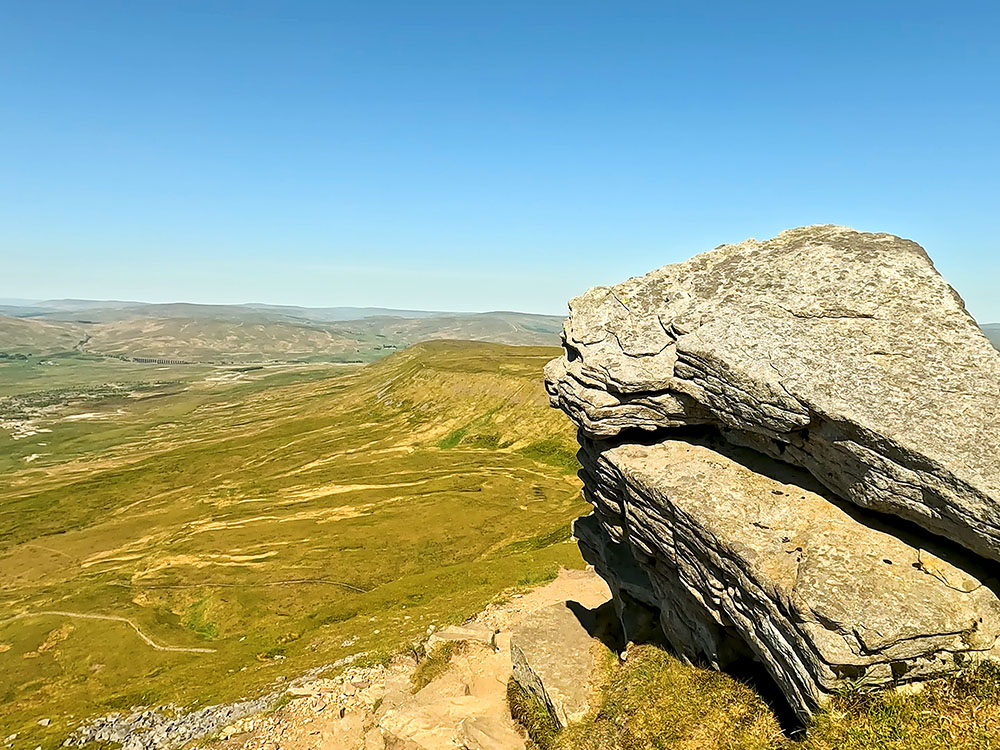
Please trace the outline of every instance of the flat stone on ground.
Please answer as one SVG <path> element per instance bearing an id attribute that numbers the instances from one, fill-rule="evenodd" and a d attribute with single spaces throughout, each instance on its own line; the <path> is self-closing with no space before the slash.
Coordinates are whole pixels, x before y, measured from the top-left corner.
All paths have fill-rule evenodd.
<path id="1" fill-rule="evenodd" d="M 587 626 L 587 621 L 593 614 L 571 601 L 546 607 L 527 618 L 511 632 L 510 649 L 514 679 L 526 690 L 535 696 L 549 711 L 558 726 L 564 726 L 583 717 L 589 709 L 588 697 L 589 683 L 595 664 L 595 640 Z"/>

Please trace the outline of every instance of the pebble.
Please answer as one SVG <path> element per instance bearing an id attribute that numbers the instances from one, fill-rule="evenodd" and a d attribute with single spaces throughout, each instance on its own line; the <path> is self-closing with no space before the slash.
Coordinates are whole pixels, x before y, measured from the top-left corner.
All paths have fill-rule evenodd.
<path id="1" fill-rule="evenodd" d="M 74 731 L 64 744 L 79 747 L 91 742 L 121 743 L 121 750 L 157 750 L 178 747 L 198 738 L 223 730 L 245 716 L 265 711 L 276 701 L 281 693 L 272 693 L 261 698 L 224 705 L 210 706 L 195 711 L 183 712 L 171 705 L 151 709 L 135 710 L 128 714 L 114 713 L 90 722 Z"/>

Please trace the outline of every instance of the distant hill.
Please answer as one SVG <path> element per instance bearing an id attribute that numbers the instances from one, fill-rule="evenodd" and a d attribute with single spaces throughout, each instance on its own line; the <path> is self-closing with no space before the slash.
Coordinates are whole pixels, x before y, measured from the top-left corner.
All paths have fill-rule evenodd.
<path id="1" fill-rule="evenodd" d="M 991 342 L 1000 350 L 1000 324 L 987 324 L 982 326 L 985 333 Z"/>
<path id="2" fill-rule="evenodd" d="M 558 317 L 513 312 L 451 313 L 373 308 L 309 308 L 252 304 L 243 305 L 159 304 L 113 301 L 60 300 L 0 305 L 0 353 L 46 355 L 70 350 L 116 357 L 204 362 L 312 361 L 368 361 L 422 341 L 446 339 L 478 341 L 517 345 L 557 345 L 562 322 Z"/>
<path id="3" fill-rule="evenodd" d="M 61 323 L 11 317 L 0 315 L 0 356 L 7 355 L 45 354 L 63 351 L 71 351 L 79 345 L 84 336 L 80 327 Z"/>
<path id="4" fill-rule="evenodd" d="M 33 317 L 71 322 L 79 320 L 100 321 L 123 320 L 139 317 L 209 317 L 221 319 L 241 319 L 258 313 L 270 319 L 282 318 L 331 322 L 358 320 L 373 317 L 421 318 L 450 315 L 454 313 L 373 307 L 324 307 L 320 308 L 252 303 L 228 305 L 223 304 L 175 303 L 148 303 L 131 301 L 62 299 L 41 301 L 13 299 L 0 299 L 0 313 L 14 317 Z"/>

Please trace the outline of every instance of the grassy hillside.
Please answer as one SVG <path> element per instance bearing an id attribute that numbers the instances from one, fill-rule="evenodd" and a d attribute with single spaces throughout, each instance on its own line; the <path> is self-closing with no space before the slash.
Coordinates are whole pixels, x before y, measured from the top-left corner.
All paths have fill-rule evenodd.
<path id="1" fill-rule="evenodd" d="M 203 362 L 315 361 L 319 360 L 370 361 L 391 352 L 425 340 L 453 339 L 522 345 L 557 344 L 561 321 L 514 313 L 415 318 L 371 317 L 356 321 L 322 322 L 299 320 L 273 320 L 254 314 L 243 320 L 224 318 L 143 317 L 84 326 L 89 338 L 84 351 L 120 356 L 170 359 Z"/>
<path id="2" fill-rule="evenodd" d="M 43 355 L 75 350 L 100 355 L 207 363 L 343 361 L 367 362 L 425 340 L 454 339 L 521 345 L 558 345 L 561 318 L 508 312 L 473 314 L 452 314 L 399 311 L 399 315 L 374 314 L 382 311 L 339 308 L 314 309 L 270 306 L 110 303 L 88 308 L 84 302 L 66 303 L 55 309 L 36 307 L 8 307 L 3 309 L 22 317 L 0 316 L 0 352 Z M 347 321 L 342 316 L 354 313 L 361 317 Z"/>
<path id="3" fill-rule="evenodd" d="M 575 472 L 573 435 L 566 421 L 548 407 L 538 375 L 553 349 L 441 342 L 420 345 L 363 368 L 323 365 L 230 368 L 156 367 L 69 356 L 52 365 L 21 361 L 0 364 L 0 471 L 0 612 L 11 614 L 0 623 L 0 737 L 17 731 L 28 746 L 53 747 L 83 718 L 134 705 L 208 703 L 259 694 L 310 668 L 358 653 L 374 660 L 419 638 L 431 624 L 462 620 L 505 588 L 545 580 L 559 565 L 581 564 L 574 544 L 567 543 L 569 521 L 583 510 Z M 99 615 L 123 620 L 85 619 L 77 615 Z"/>
<path id="4" fill-rule="evenodd" d="M 11 355 L 46 354 L 57 352 L 73 351 L 85 336 L 79 326 L 69 324 L 17 318 L 0 315 L 0 358 Z"/>

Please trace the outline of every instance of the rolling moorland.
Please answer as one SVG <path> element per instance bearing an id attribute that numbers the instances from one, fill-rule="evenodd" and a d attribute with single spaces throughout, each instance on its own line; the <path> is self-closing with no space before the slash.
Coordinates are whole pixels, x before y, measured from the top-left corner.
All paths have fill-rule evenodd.
<path id="1" fill-rule="evenodd" d="M 510 312 L 463 314 L 365 308 L 303 308 L 261 305 L 227 305 L 155 304 L 66 300 L 35 303 L 0 304 L 0 352 L 10 355 L 60 351 L 71 351 L 124 358 L 154 359 L 191 363 L 303 362 L 369 362 L 420 341 L 440 339 L 483 341 L 515 345 L 558 345 L 561 318 Z"/>
<path id="2" fill-rule="evenodd" d="M 429 626 L 461 621 L 503 591 L 547 580 L 562 566 L 582 565 L 567 524 L 581 512 L 572 430 L 548 405 L 538 374 L 555 349 L 453 342 L 424 343 L 365 367 L 325 364 L 236 367 L 142 365 L 75 353 L 0 362 L 0 469 L 7 480 L 0 491 L 0 612 L 9 613 L 0 624 L 0 737 L 15 733 L 29 746 L 56 747 L 81 720 L 132 706 L 174 704 L 188 708 L 269 693 L 293 676 L 345 658 L 377 661 L 419 639 Z"/>

